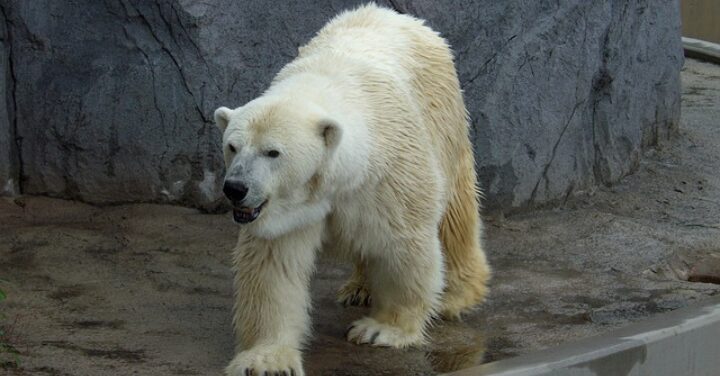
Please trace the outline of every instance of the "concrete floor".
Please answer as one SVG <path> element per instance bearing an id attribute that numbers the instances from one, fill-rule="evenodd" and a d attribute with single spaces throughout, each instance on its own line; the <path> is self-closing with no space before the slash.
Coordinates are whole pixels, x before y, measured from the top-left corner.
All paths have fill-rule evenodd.
<path id="1" fill-rule="evenodd" d="M 683 73 L 683 115 L 680 135 L 661 150 L 648 153 L 636 173 L 612 188 L 602 188 L 568 200 L 561 208 L 487 219 L 487 251 L 495 272 L 489 302 L 461 322 L 438 322 L 432 331 L 430 345 L 405 351 L 355 346 L 341 339 L 347 324 L 365 313 L 364 308 L 344 308 L 334 303 L 334 293 L 350 270 L 346 266 L 323 262 L 314 281 L 314 338 L 304 357 L 308 375 L 427 375 L 521 354 L 603 332 L 720 293 L 720 285 L 687 281 L 699 272 L 720 264 L 720 67 L 688 60 Z M 0 198 L 0 286 L 9 296 L 0 306 L 3 333 L 0 342 L 18 350 L 18 357 L 0 350 L 0 373 L 12 375 L 218 375 L 232 356 L 230 251 L 236 233 L 228 215 L 211 215 L 180 207 L 142 204 L 99 208 L 78 203 L 41 197 Z"/>

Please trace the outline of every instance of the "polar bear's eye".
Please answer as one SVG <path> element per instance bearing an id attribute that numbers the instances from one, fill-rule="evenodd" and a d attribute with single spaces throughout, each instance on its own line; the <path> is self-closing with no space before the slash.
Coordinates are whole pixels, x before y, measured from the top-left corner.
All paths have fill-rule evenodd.
<path id="1" fill-rule="evenodd" d="M 265 156 L 272 158 L 277 158 L 280 154 L 280 152 L 276 150 L 269 150 L 264 153 Z"/>
<path id="2" fill-rule="evenodd" d="M 236 153 L 236 149 L 232 144 L 228 144 L 228 148 L 230 152 L 235 153 Z"/>

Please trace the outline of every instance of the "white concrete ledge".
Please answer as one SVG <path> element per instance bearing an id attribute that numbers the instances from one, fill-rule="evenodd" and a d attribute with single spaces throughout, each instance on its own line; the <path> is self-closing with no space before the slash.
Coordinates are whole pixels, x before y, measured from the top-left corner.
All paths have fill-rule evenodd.
<path id="1" fill-rule="evenodd" d="M 686 37 L 682 37 L 683 48 L 687 57 L 695 58 L 709 61 L 720 64 L 720 44 L 714 43 L 707 41 Z"/>
<path id="2" fill-rule="evenodd" d="M 566 344 L 555 348 L 483 365 L 449 374 L 453 376 L 521 376 L 556 375 L 561 376 L 642 375 L 665 376 L 720 376 L 720 297 L 713 297 L 696 306 L 689 307 L 663 314 L 604 335 Z"/>

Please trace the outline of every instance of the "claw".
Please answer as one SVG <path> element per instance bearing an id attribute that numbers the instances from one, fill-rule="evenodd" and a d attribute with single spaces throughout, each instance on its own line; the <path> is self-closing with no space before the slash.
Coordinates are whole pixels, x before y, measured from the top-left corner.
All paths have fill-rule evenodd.
<path id="1" fill-rule="evenodd" d="M 348 327 L 344 335 L 345 339 L 346 337 L 347 339 L 350 332 L 354 327 L 354 325 L 352 325 Z"/>
<path id="2" fill-rule="evenodd" d="M 290 371 L 290 376 L 296 376 L 295 372 L 293 368 L 291 368 Z"/>
<path id="3" fill-rule="evenodd" d="M 378 337 L 380 333 L 379 331 L 375 333 L 374 333 L 371 338 L 370 341 L 371 344 L 375 344 L 375 341 Z"/>
<path id="4" fill-rule="evenodd" d="M 251 369 L 247 368 L 245 370 L 245 376 L 252 376 L 252 372 Z"/>

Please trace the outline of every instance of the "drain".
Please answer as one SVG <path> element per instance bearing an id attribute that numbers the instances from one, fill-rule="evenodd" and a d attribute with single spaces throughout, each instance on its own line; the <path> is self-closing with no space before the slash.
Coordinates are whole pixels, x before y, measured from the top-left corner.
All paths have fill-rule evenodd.
<path id="1" fill-rule="evenodd" d="M 649 269 L 645 274 L 653 276 L 660 279 L 671 280 L 678 280 L 691 282 L 704 283 L 720 284 L 720 249 L 704 249 L 702 250 L 685 250 L 676 252 L 670 256 L 667 260 Z"/>
<path id="2" fill-rule="evenodd" d="M 689 269 L 687 280 L 691 282 L 711 283 L 716 284 L 720 284 L 720 254 L 715 254 L 713 255 L 709 255 L 699 260 Z"/>

